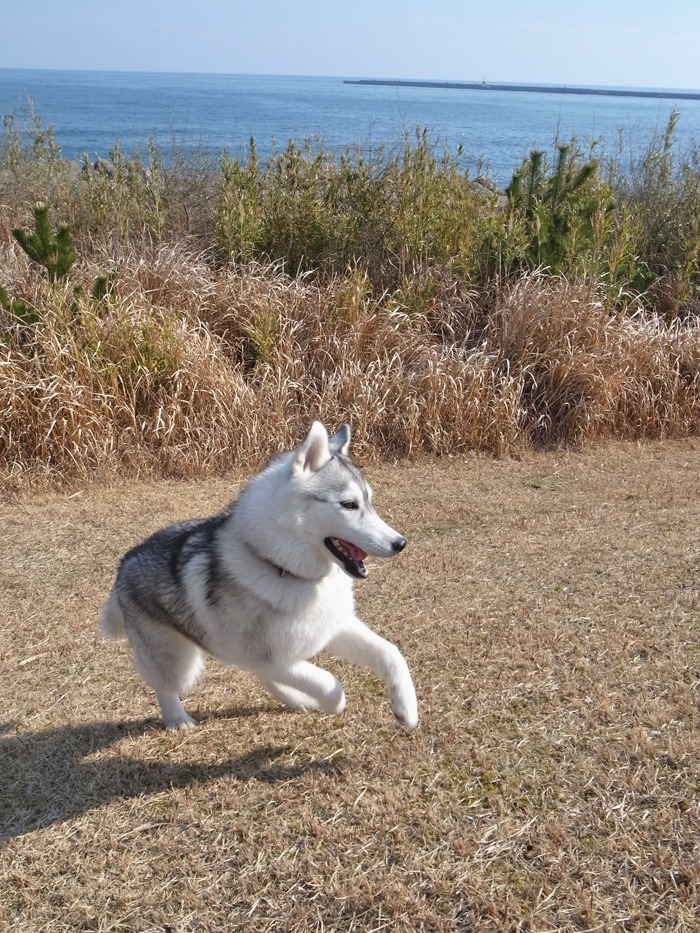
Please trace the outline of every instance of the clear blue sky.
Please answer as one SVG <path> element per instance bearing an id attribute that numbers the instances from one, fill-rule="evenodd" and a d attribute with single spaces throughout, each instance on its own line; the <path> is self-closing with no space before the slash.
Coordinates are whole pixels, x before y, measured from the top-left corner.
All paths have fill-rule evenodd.
<path id="1" fill-rule="evenodd" d="M 10 0 L 0 0 L 0 67 L 391 77 L 563 83 L 700 89 L 700 0 L 586 0 L 570 4 L 563 0 L 422 0 L 355 0 L 348 2 L 297 0 Z"/>

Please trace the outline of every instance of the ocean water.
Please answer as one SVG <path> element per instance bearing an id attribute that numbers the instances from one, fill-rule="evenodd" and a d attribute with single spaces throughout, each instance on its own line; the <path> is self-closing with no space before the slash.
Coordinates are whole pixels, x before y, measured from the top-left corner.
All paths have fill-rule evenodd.
<path id="1" fill-rule="evenodd" d="M 682 148 L 700 141 L 700 101 L 550 94 L 421 87 L 389 87 L 345 84 L 342 78 L 28 70 L 0 69 L 0 113 L 20 116 L 30 98 L 45 127 L 51 125 L 64 158 L 105 157 L 117 141 L 128 154 L 154 140 L 167 160 L 175 153 L 204 153 L 216 160 L 224 149 L 233 157 L 245 156 L 252 135 L 263 159 L 293 139 L 300 143 L 309 139 L 337 152 L 356 144 L 367 150 L 383 145 L 390 150 L 418 128 L 427 128 L 430 138 L 454 152 L 461 143 L 464 163 L 474 175 L 480 163 L 487 166 L 495 180 L 504 185 L 532 147 L 551 151 L 557 138 L 567 142 L 573 135 L 584 147 L 594 142 L 610 151 L 621 151 L 623 160 L 641 151 L 653 133 L 663 130 L 674 107 L 680 113 L 676 144 Z"/>

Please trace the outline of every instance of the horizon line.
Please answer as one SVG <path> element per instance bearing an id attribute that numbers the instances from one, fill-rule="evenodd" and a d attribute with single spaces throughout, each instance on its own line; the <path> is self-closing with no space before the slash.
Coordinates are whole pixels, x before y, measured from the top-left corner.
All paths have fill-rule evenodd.
<path id="1" fill-rule="evenodd" d="M 370 77 L 359 75 L 336 75 L 217 71 L 142 69 L 119 68 L 8 66 L 0 66 L 0 73 L 9 71 L 109 74 L 185 75 L 202 76 L 285 78 L 312 78 L 338 80 L 343 82 L 367 85 L 393 86 L 455 88 L 468 87 L 509 90 L 515 87 L 528 89 L 538 87 L 549 90 L 565 88 L 599 90 L 655 91 L 661 93 L 674 92 L 700 95 L 700 88 L 677 88 L 654 86 L 604 85 L 591 82 L 584 84 L 561 82 L 554 83 L 538 81 L 504 80 L 488 80 L 426 78 Z"/>

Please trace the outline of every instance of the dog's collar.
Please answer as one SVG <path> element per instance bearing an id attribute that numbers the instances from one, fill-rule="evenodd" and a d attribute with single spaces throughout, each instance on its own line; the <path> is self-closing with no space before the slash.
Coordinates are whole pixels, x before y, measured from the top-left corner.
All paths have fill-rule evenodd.
<path id="1" fill-rule="evenodd" d="M 254 547 L 249 543 L 245 543 L 250 552 L 257 560 L 275 570 L 281 578 L 289 578 L 300 581 L 307 582 L 319 582 L 326 574 L 316 577 L 305 577 L 297 574 L 275 563 L 275 562 L 264 556 Z"/>

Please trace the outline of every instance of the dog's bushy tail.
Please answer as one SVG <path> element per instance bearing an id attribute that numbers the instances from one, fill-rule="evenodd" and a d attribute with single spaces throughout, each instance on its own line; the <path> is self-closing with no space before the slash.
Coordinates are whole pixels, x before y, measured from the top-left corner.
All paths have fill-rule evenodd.
<path id="1" fill-rule="evenodd" d="M 107 638 L 115 640 L 126 638 L 126 632 L 124 624 L 124 618 L 115 589 L 113 590 L 106 604 L 102 607 L 101 616 L 101 630 L 103 635 Z"/>

